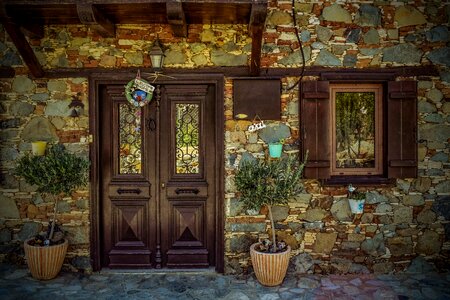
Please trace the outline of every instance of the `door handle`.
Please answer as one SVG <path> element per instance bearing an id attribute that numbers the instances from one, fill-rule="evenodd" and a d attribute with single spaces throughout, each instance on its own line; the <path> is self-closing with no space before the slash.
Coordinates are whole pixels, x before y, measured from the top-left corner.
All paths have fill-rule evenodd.
<path id="1" fill-rule="evenodd" d="M 138 188 L 134 189 L 127 189 L 119 188 L 118 190 L 117 188 L 117 193 L 120 194 L 140 194 L 142 192 L 141 189 Z"/>
<path id="2" fill-rule="evenodd" d="M 175 193 L 178 194 L 193 194 L 197 195 L 200 192 L 199 189 L 195 188 L 177 188 L 176 190 L 175 188 Z"/>

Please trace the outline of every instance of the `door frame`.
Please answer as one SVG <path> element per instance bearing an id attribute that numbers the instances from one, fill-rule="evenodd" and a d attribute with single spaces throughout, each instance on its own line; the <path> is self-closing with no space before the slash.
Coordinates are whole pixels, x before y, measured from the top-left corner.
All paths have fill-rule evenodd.
<path id="1" fill-rule="evenodd" d="M 100 92 L 100 86 L 111 84 L 125 84 L 130 80 L 136 76 L 136 69 L 134 72 L 118 73 L 114 74 L 109 72 L 93 73 L 89 76 L 89 125 L 90 143 L 89 147 L 91 164 L 90 181 L 90 209 L 89 213 L 90 229 L 90 252 L 91 264 L 94 271 L 99 271 L 101 267 L 101 217 L 100 196 L 101 192 L 100 177 L 101 166 L 100 165 L 100 114 L 99 110 Z M 206 84 L 215 86 L 215 132 L 216 152 L 215 159 L 217 166 L 214 173 L 216 187 L 215 198 L 216 214 L 215 218 L 216 222 L 215 237 L 215 270 L 220 273 L 224 273 L 224 156 L 224 74 L 181 74 L 171 73 L 166 75 L 177 78 L 175 79 L 163 76 L 161 79 L 154 82 L 156 84 Z M 146 78 L 146 72 L 141 72 L 143 80 Z"/>

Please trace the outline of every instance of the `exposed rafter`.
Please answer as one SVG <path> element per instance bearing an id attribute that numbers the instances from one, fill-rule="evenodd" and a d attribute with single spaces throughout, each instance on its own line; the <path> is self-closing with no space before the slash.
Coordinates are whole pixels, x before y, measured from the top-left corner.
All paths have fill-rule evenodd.
<path id="1" fill-rule="evenodd" d="M 77 12 L 81 23 L 89 26 L 94 29 L 103 37 L 115 37 L 115 25 L 97 9 L 94 5 L 90 4 L 77 4 Z"/>
<path id="2" fill-rule="evenodd" d="M 15 45 L 25 63 L 28 67 L 30 71 L 33 76 L 38 78 L 44 76 L 44 71 L 37 58 L 33 50 L 28 42 L 25 37 L 19 26 L 7 15 L 4 5 L 0 5 L 0 20 L 9 36 Z"/>
<path id="3" fill-rule="evenodd" d="M 175 36 L 180 37 L 187 37 L 187 25 L 186 20 L 185 13 L 183 9 L 182 3 L 177 1 L 171 2 L 173 1 L 169 1 L 166 3 L 167 19 L 169 24 L 170 24 Z"/>
<path id="4" fill-rule="evenodd" d="M 267 15 L 267 3 L 252 4 L 250 19 L 249 24 L 249 31 L 251 35 L 252 39 L 252 47 L 250 65 L 250 74 L 253 76 L 258 76 L 260 72 L 261 62 L 261 52 L 263 33 L 266 19 Z"/>

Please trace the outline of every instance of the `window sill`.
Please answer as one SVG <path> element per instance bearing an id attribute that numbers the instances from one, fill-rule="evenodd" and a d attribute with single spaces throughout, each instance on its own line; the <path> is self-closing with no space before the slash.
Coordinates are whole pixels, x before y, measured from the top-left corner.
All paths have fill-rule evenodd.
<path id="1" fill-rule="evenodd" d="M 390 179 L 385 177 L 379 176 L 333 176 L 329 179 L 323 180 L 323 185 L 328 186 L 339 186 L 351 184 L 356 185 L 375 186 L 391 186 L 395 185 L 396 181 L 395 179 Z"/>

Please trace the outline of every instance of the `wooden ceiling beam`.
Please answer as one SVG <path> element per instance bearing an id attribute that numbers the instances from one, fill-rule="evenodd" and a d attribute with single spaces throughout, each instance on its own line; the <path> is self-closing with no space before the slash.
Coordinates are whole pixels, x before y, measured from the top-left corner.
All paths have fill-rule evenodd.
<path id="1" fill-rule="evenodd" d="M 167 1 L 166 4 L 167 19 L 169 24 L 170 24 L 175 36 L 178 37 L 187 37 L 187 25 L 186 20 L 185 13 L 183 9 L 182 3 L 177 1 Z"/>
<path id="2" fill-rule="evenodd" d="M 252 4 L 250 19 L 249 24 L 249 31 L 252 38 L 252 46 L 250 64 L 250 74 L 253 76 L 259 76 L 260 72 L 261 64 L 261 49 L 262 45 L 263 35 L 267 13 L 267 3 Z"/>
<path id="3" fill-rule="evenodd" d="M 14 44 L 22 58 L 25 63 L 34 77 L 39 78 L 44 76 L 44 71 L 35 54 L 33 50 L 20 29 L 19 25 L 15 24 L 13 20 L 7 15 L 6 10 L 4 5 L 0 5 L 0 20 L 5 30 Z"/>
<path id="4" fill-rule="evenodd" d="M 77 11 L 80 22 L 85 25 L 89 26 L 95 30 L 103 37 L 115 37 L 115 25 L 105 16 L 92 4 L 77 4 Z"/>
<path id="5" fill-rule="evenodd" d="M 35 39 L 41 39 L 44 37 L 44 33 L 45 34 L 43 25 L 33 24 L 34 25 L 25 24 L 21 24 L 21 29 L 24 34 L 30 38 Z"/>

